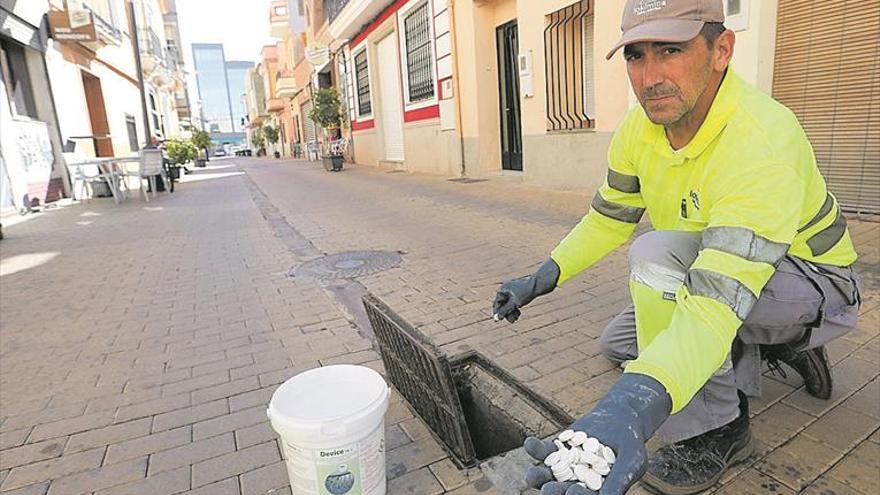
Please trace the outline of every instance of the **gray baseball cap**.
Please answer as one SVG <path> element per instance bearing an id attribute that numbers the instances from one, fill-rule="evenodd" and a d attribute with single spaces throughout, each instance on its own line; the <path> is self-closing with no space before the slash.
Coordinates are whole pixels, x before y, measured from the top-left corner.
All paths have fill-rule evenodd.
<path id="1" fill-rule="evenodd" d="M 610 52 L 605 57 L 609 60 L 620 48 L 630 44 L 648 41 L 685 42 L 697 36 L 706 22 L 724 22 L 723 0 L 628 0 L 623 11 L 621 28 L 622 36 Z"/>

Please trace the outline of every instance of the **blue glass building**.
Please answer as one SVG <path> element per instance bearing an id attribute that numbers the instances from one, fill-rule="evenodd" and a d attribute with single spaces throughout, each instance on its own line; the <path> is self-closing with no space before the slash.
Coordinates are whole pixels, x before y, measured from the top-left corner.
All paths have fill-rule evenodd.
<path id="1" fill-rule="evenodd" d="M 210 133 L 215 145 L 220 146 L 224 144 L 240 144 L 245 142 L 244 126 L 241 122 L 246 113 L 241 97 L 244 92 L 244 82 L 247 69 L 253 67 L 254 63 L 243 61 L 226 61 L 223 44 L 195 43 L 192 46 L 198 93 L 201 104 L 201 116 L 204 129 Z"/>

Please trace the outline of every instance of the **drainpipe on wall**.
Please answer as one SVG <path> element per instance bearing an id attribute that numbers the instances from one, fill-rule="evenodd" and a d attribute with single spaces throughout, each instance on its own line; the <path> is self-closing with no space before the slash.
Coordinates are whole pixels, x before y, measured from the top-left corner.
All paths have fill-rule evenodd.
<path id="1" fill-rule="evenodd" d="M 453 78 L 454 92 L 454 96 L 456 103 L 456 110 L 457 130 L 460 143 L 460 176 L 466 176 L 466 165 L 464 140 L 462 124 L 462 109 L 459 79 L 460 72 L 459 70 L 457 54 L 457 40 L 454 9 L 455 5 L 455 0 L 448 0 L 448 5 L 452 50 L 452 55 L 454 70 Z"/>
<path id="2" fill-rule="evenodd" d="M 139 44 L 139 38 L 138 34 L 133 0 L 128 0 L 129 25 L 130 35 L 133 47 L 139 89 L 141 96 L 141 101 L 143 121 L 145 136 L 145 148 L 151 144 L 151 136 L 148 110 L 146 100 L 146 93 L 145 89 Z"/>

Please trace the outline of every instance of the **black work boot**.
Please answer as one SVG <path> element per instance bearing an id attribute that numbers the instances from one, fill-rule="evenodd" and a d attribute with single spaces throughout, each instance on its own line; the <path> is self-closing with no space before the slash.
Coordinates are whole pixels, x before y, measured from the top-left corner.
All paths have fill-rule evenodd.
<path id="1" fill-rule="evenodd" d="M 779 362 L 783 362 L 793 368 L 803 379 L 807 392 L 814 397 L 825 400 L 830 398 L 832 391 L 832 378 L 825 347 L 821 346 L 801 351 L 795 351 L 792 345 L 785 344 L 769 346 L 761 346 L 762 358 L 766 359 L 772 373 L 777 373 L 785 377 L 785 371 L 780 367 Z"/>
<path id="2" fill-rule="evenodd" d="M 683 495 L 694 494 L 712 487 L 729 467 L 748 458 L 752 451 L 747 397 L 739 391 L 740 403 L 740 415 L 728 424 L 695 437 L 662 447 L 649 458 L 648 469 L 641 482 L 651 491 L 665 495 Z"/>

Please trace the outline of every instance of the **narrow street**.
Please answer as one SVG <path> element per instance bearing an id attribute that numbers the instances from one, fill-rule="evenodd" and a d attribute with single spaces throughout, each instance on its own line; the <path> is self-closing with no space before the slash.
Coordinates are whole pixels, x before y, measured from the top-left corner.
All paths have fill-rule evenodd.
<path id="1" fill-rule="evenodd" d="M 264 410 L 275 388 L 290 376 L 317 366 L 342 363 L 363 364 L 383 372 L 382 362 L 365 325 L 340 293 L 350 281 L 381 299 L 451 356 L 475 349 L 571 415 L 585 413 L 620 374 L 599 353 L 598 338 L 605 324 L 628 303 L 626 252 L 622 249 L 561 289 L 527 307 L 517 324 L 491 321 L 491 300 L 500 281 L 531 271 L 584 214 L 591 198 L 585 194 L 547 190 L 522 184 L 517 177 L 499 176 L 483 181 L 455 182 L 439 176 L 391 172 L 371 167 L 347 167 L 342 173 L 328 173 L 317 163 L 266 158 L 217 159 L 183 179 L 174 194 L 161 193 L 154 202 L 131 198 L 118 206 L 106 198 L 56 207 L 5 227 L 0 246 L 0 493 L 5 494 L 289 494 L 287 473 Z M 726 475 L 713 493 L 878 493 L 880 484 L 880 223 L 850 220 L 850 229 L 859 250 L 866 295 L 858 329 L 828 346 L 836 377 L 831 401 L 810 398 L 793 372 L 764 379 L 764 397 L 751 403 L 756 454 Z M 388 494 L 502 493 L 480 469 L 460 470 L 396 392 L 386 418 Z M 290 270 L 325 255 L 371 250 L 401 253 L 401 265 L 333 283 L 296 275 Z"/>

